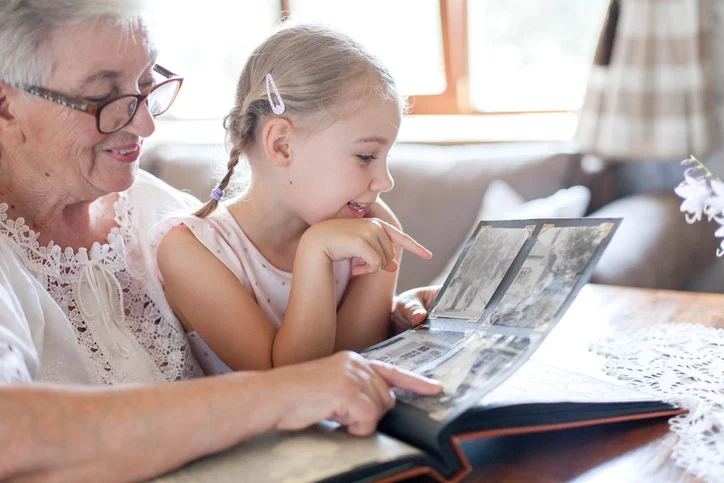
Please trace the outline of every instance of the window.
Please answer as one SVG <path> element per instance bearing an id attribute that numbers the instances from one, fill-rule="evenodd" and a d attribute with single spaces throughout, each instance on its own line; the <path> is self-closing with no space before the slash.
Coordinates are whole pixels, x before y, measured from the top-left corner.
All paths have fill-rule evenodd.
<path id="1" fill-rule="evenodd" d="M 150 19 L 151 27 L 159 52 L 159 63 L 185 78 L 181 94 L 166 116 L 187 119 L 217 119 L 224 116 L 232 105 L 237 81 L 246 59 L 258 44 L 271 33 L 280 20 L 280 10 L 279 1 L 261 0 L 230 1 L 226 0 L 205 0 L 201 2 L 184 2 L 169 0 L 158 0 L 151 3 Z"/>
<path id="2" fill-rule="evenodd" d="M 470 106 L 474 111 L 489 112 L 571 111 L 578 109 L 585 93 L 586 82 L 600 28 L 609 0 L 470 0 L 468 4 Z"/>
<path id="3" fill-rule="evenodd" d="M 288 0 L 289 11 L 293 20 L 320 22 L 345 32 L 362 44 L 389 68 L 401 91 L 407 94 L 440 94 L 446 90 L 446 84 L 439 0 L 367 0 L 356 2 L 345 0 Z"/>
<path id="4" fill-rule="evenodd" d="M 232 102 L 237 77 L 249 53 L 287 14 L 296 20 L 322 22 L 347 32 L 380 58 L 391 70 L 403 92 L 412 96 L 413 114 L 475 114 L 555 112 L 570 112 L 579 108 L 584 94 L 587 76 L 601 24 L 605 16 L 608 0 L 369 0 L 352 2 L 348 0 L 204 0 L 202 9 L 195 3 L 158 0 L 154 25 L 162 64 L 186 77 L 183 94 L 170 114 L 180 118 L 217 119 L 225 114 Z"/>

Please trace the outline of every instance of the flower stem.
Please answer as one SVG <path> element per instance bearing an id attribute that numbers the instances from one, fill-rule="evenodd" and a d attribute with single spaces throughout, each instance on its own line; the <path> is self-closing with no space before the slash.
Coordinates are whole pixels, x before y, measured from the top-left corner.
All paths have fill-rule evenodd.
<path id="1" fill-rule="evenodd" d="M 688 164 L 694 164 L 695 166 L 694 170 L 700 170 L 704 172 L 707 178 L 717 178 L 717 176 L 711 171 L 699 160 L 693 155 L 690 155 L 690 159 Z"/>

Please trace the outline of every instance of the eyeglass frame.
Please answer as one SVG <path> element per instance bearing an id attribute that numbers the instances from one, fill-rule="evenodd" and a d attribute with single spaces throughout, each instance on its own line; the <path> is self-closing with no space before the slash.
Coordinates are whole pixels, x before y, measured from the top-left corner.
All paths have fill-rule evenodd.
<path id="1" fill-rule="evenodd" d="M 118 131 L 122 129 L 132 122 L 138 111 L 138 107 L 155 91 L 161 87 L 171 82 L 178 82 L 179 85 L 174 96 L 169 105 L 163 112 L 153 115 L 154 118 L 164 114 L 173 104 L 183 83 L 184 78 L 157 64 L 153 66 L 153 71 L 158 73 L 167 79 L 155 85 L 145 94 L 128 94 L 117 96 L 113 98 L 102 102 L 82 101 L 75 98 L 68 97 L 53 91 L 37 86 L 24 86 L 23 89 L 29 93 L 63 106 L 89 114 L 94 116 L 96 121 L 96 128 L 100 134 L 110 134 Z M 116 101 L 127 97 L 133 97 L 137 99 L 135 107 L 127 122 L 111 132 L 105 132 L 100 129 L 100 116 L 102 109 Z"/>

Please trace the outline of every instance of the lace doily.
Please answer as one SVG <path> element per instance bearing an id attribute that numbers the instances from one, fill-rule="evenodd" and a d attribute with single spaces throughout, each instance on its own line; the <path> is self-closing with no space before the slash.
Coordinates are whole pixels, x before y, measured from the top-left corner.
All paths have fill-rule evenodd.
<path id="1" fill-rule="evenodd" d="M 107 244 L 94 243 L 90 249 L 80 248 L 76 252 L 70 248 L 63 249 L 52 242 L 45 246 L 40 246 L 37 240 L 39 235 L 27 226 L 24 219 L 10 220 L 7 215 L 8 205 L 0 202 L 0 235 L 5 237 L 21 260 L 61 308 L 74 328 L 78 342 L 84 349 L 100 381 L 106 384 L 134 382 L 133 377 L 126 373 L 124 359 L 129 360 L 131 352 L 128 347 L 115 343 L 107 343 L 109 325 L 125 326 L 132 334 L 129 340 L 131 348 L 147 352 L 156 367 L 151 369 L 157 377 L 172 381 L 199 376 L 200 370 L 192 355 L 184 334 L 176 320 L 166 320 L 148 292 L 148 275 L 137 240 L 138 231 L 133 203 L 128 193 L 120 193 L 113 206 L 116 224 L 107 237 Z M 94 289 L 89 289 L 89 285 L 95 285 Z"/>
<path id="2" fill-rule="evenodd" d="M 671 455 L 676 464 L 697 477 L 710 481 L 724 481 L 724 330 L 704 326 L 697 324 L 673 323 L 654 325 L 598 341 L 591 346 L 591 350 L 606 357 L 606 370 L 608 374 L 627 381 L 627 385 L 643 390 L 661 399 L 689 410 L 688 414 L 677 416 L 670 420 L 670 428 L 679 437 Z"/>

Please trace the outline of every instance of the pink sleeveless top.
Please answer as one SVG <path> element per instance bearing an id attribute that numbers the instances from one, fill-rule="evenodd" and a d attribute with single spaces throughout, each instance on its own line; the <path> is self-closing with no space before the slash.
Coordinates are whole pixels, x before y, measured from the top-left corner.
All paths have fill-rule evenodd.
<path id="1" fill-rule="evenodd" d="M 281 325 L 286 308 L 288 304 L 293 273 L 281 270 L 270 264 L 249 239 L 223 204 L 219 204 L 218 208 L 206 218 L 200 218 L 195 216 L 171 217 L 157 224 L 151 230 L 150 239 L 153 245 L 154 257 L 159 240 L 174 227 L 183 224 L 189 228 L 197 239 L 231 271 L 277 328 Z M 213 352 L 195 331 L 187 334 L 194 355 L 207 375 L 231 371 Z M 338 306 L 347 287 L 351 274 L 350 260 L 333 263 L 336 299 Z M 158 276 L 163 284 L 163 279 L 157 269 Z"/>

